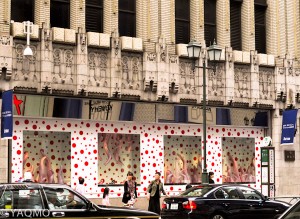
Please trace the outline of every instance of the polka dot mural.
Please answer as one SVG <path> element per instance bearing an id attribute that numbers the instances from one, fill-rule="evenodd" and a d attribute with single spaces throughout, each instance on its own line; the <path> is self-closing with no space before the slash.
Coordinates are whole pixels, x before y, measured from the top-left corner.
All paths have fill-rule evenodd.
<path id="1" fill-rule="evenodd" d="M 234 182 L 238 183 L 242 182 L 251 183 L 255 183 L 255 143 L 254 138 L 240 138 L 222 137 L 223 159 L 223 174 L 222 178 L 224 183 L 229 182 Z"/>
<path id="2" fill-rule="evenodd" d="M 23 148 L 24 154 L 23 161 L 24 167 L 23 171 L 31 171 L 34 178 L 34 181 L 39 182 L 53 183 L 54 182 L 65 183 L 70 184 L 71 170 L 70 164 L 71 156 L 70 139 L 71 133 L 67 132 L 63 132 L 29 131 L 24 131 L 23 136 Z"/>
<path id="3" fill-rule="evenodd" d="M 166 184 L 187 183 L 200 183 L 201 181 L 202 166 L 201 145 L 201 137 L 193 136 L 173 136 L 169 135 L 164 137 L 164 147 L 165 155 L 164 160 L 165 182 Z"/>
<path id="4" fill-rule="evenodd" d="M 140 180 L 140 184 L 137 189 L 138 196 L 144 196 L 149 182 L 153 179 L 155 171 L 162 172 L 162 179 L 165 180 L 165 172 L 164 168 L 165 160 L 165 156 L 171 156 L 167 148 L 171 146 L 165 143 L 165 137 L 172 136 L 168 142 L 176 142 L 177 136 L 182 136 L 184 140 L 189 136 L 193 136 L 191 141 L 199 142 L 202 138 L 202 129 L 199 125 L 187 124 L 149 124 L 125 122 L 96 121 L 69 119 L 40 119 L 20 117 L 14 117 L 14 130 L 12 144 L 12 158 L 11 174 L 13 182 L 17 181 L 23 176 L 24 168 L 23 162 L 24 152 L 30 151 L 29 143 L 35 142 L 31 139 L 26 141 L 28 135 L 37 132 L 40 137 L 44 136 L 48 133 L 47 144 L 42 143 L 43 145 L 36 144 L 36 151 L 32 150 L 30 153 L 38 153 L 35 158 L 39 161 L 42 155 L 39 149 L 44 149 L 51 161 L 55 173 L 59 164 L 59 158 L 65 157 L 62 164 L 66 171 L 63 176 L 67 183 L 73 188 L 77 185 L 79 176 L 85 179 L 85 190 L 87 197 L 94 198 L 100 197 L 103 191 L 105 185 L 102 186 L 98 184 L 101 179 L 99 175 L 104 176 L 103 162 L 100 170 L 101 160 L 106 162 L 107 156 L 104 151 L 99 150 L 99 143 L 101 147 L 101 137 L 98 133 L 109 133 L 115 136 L 119 134 L 124 135 L 130 134 L 135 141 L 134 146 L 139 148 L 139 152 L 135 149 L 134 155 L 127 154 L 135 157 L 134 161 L 129 169 L 136 170 L 136 175 Z M 260 162 L 260 148 L 262 144 L 264 135 L 264 130 L 259 128 L 239 128 L 215 126 L 209 126 L 207 130 L 207 170 L 215 172 L 215 183 L 221 183 L 223 172 L 222 167 L 223 151 L 222 138 L 226 137 L 253 138 L 255 146 L 255 183 L 248 184 L 260 189 L 260 168 L 257 168 Z M 118 165 L 112 166 L 113 158 L 106 167 L 105 165 L 106 170 L 121 176 L 115 179 L 118 183 L 125 179 L 125 164 L 128 165 L 124 159 L 128 156 L 121 155 L 120 159 L 124 165 L 124 174 L 121 167 L 116 170 Z M 174 185 L 165 185 L 167 193 L 171 195 L 176 194 L 184 189 L 185 185 Z M 123 185 L 117 184 L 110 188 L 111 197 L 121 197 L 123 193 Z M 184 158 L 189 161 L 189 165 L 195 166 L 198 158 L 193 156 Z M 62 141 L 64 138 L 65 142 L 61 144 L 65 151 L 65 156 L 54 151 L 62 151 L 59 147 L 58 140 Z M 180 154 L 180 143 L 176 143 L 179 147 L 175 152 L 182 155 L 186 155 L 186 148 Z M 25 164 L 27 169 L 27 163 L 32 161 L 33 156 L 29 154 L 28 160 Z M 109 176 L 105 176 L 105 181 L 110 182 Z M 125 144 L 122 149 L 125 152 L 127 145 Z M 56 133 L 63 133 L 60 137 Z M 181 159 L 177 156 L 178 161 Z M 178 138 L 178 142 L 182 141 Z M 99 154 L 103 156 L 101 159 Z M 182 169 L 182 162 L 180 166 Z"/>
<path id="5" fill-rule="evenodd" d="M 140 146 L 139 135 L 123 134 L 118 134 L 102 133 L 98 135 L 98 137 L 99 165 L 99 184 L 122 184 L 125 182 L 128 171 L 132 172 L 137 183 L 141 182 L 139 177 L 140 169 Z"/>

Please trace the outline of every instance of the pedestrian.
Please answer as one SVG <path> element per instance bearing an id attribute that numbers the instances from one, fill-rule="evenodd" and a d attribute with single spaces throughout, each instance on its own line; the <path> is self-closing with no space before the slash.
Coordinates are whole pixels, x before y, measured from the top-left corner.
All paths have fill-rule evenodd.
<path id="1" fill-rule="evenodd" d="M 84 195 L 85 191 L 84 187 L 83 183 L 84 185 L 84 178 L 80 177 L 79 179 L 79 183 L 76 187 L 75 190 L 82 195 Z"/>
<path id="2" fill-rule="evenodd" d="M 136 192 L 137 185 L 134 179 L 133 178 L 133 173 L 129 171 L 127 174 L 127 179 L 124 184 L 124 194 L 122 200 L 122 202 L 124 203 L 124 207 L 125 206 L 133 207 L 133 206 L 137 200 L 137 190 Z"/>
<path id="3" fill-rule="evenodd" d="M 164 192 L 163 184 L 160 179 L 161 174 L 159 173 L 161 172 L 156 172 L 155 175 L 155 180 L 151 181 L 151 182 L 148 187 L 147 192 L 149 193 L 147 196 L 148 201 L 149 199 L 149 204 L 148 211 L 151 211 L 155 213 L 160 214 L 160 201 L 161 193 L 162 193 L 167 196 L 165 190 Z"/>
<path id="4" fill-rule="evenodd" d="M 187 184 L 186 186 L 186 190 L 193 187 L 192 186 L 191 184 Z"/>
<path id="5" fill-rule="evenodd" d="M 110 206 L 111 205 L 109 199 L 109 189 L 107 186 L 104 190 L 103 194 L 102 205 Z"/>
<path id="6" fill-rule="evenodd" d="M 215 183 L 213 179 L 214 177 L 214 172 L 209 172 L 208 176 L 209 174 L 209 182 L 210 184 L 214 184 Z"/>

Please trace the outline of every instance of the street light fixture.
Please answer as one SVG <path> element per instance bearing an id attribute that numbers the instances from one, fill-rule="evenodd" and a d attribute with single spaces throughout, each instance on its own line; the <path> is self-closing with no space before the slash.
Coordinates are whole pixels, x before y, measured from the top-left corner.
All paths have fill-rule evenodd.
<path id="1" fill-rule="evenodd" d="M 188 44 L 187 49 L 188 54 L 189 58 L 193 59 L 193 70 L 196 68 L 203 68 L 203 136 L 204 160 L 204 164 L 202 172 L 202 183 L 205 184 L 209 183 L 206 161 L 206 62 L 207 61 L 203 60 L 203 67 L 194 65 L 197 59 L 198 61 L 200 54 L 201 48 L 200 44 L 194 41 L 193 41 Z M 214 41 L 213 45 L 210 46 L 207 50 L 208 56 L 210 61 L 214 63 L 220 60 L 222 49 L 217 45 L 215 41 Z M 216 71 L 215 64 L 213 69 L 214 73 Z"/>
<path id="2" fill-rule="evenodd" d="M 33 29 L 32 31 L 33 27 L 33 23 L 29 21 L 25 21 L 23 22 L 24 28 L 24 33 L 27 34 L 27 45 L 24 51 L 23 50 L 23 54 L 25 57 L 29 57 L 33 56 L 33 52 L 31 48 L 30 47 L 30 34 L 31 36 Z"/>

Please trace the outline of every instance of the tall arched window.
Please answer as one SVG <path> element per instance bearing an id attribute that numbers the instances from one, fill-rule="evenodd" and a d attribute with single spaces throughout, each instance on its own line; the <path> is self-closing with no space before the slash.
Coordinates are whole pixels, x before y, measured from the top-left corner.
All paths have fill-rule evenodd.
<path id="1" fill-rule="evenodd" d="M 103 0 L 86 0 L 86 31 L 89 32 L 98 32 L 102 33 L 103 31 Z"/>
<path id="2" fill-rule="evenodd" d="M 190 40 L 190 4 L 189 0 L 176 0 L 175 5 L 175 20 L 176 40 L 176 44 L 183 43 L 187 44 Z"/>
<path id="3" fill-rule="evenodd" d="M 51 27 L 70 28 L 70 0 L 51 0 L 50 11 L 50 19 Z"/>
<path id="4" fill-rule="evenodd" d="M 267 7 L 266 0 L 255 0 L 255 48 L 258 52 L 259 53 L 266 53 L 266 11 Z"/>
<path id="5" fill-rule="evenodd" d="M 15 20 L 13 21 L 18 22 L 29 21 L 34 22 L 34 0 L 11 0 L 11 20 Z"/>
<path id="6" fill-rule="evenodd" d="M 241 7 L 243 0 L 231 0 L 230 3 L 230 25 L 231 47 L 235 50 L 242 50 L 242 43 L 241 20 Z"/>
<path id="7" fill-rule="evenodd" d="M 119 32 L 120 36 L 126 36 L 135 37 L 136 35 L 136 0 L 119 0 Z"/>
<path id="8" fill-rule="evenodd" d="M 206 46 L 209 46 L 213 44 L 214 39 L 216 39 L 216 0 L 204 0 L 204 32 L 206 44 Z"/>

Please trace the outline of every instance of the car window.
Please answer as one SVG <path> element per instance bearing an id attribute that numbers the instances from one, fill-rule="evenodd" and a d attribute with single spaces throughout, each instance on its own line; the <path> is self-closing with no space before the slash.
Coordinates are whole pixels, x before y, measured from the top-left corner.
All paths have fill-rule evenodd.
<path id="1" fill-rule="evenodd" d="M 74 193 L 70 190 L 63 188 L 65 189 L 45 188 L 44 186 L 44 190 L 46 195 L 48 206 L 50 210 L 59 209 L 87 209 L 87 205 L 85 201 L 80 197 Z"/>
<path id="2" fill-rule="evenodd" d="M 197 196 L 202 197 L 212 189 L 214 187 L 194 187 L 192 188 L 187 190 L 180 194 L 182 196 Z"/>
<path id="3" fill-rule="evenodd" d="M 18 190 L 6 190 L 2 195 L 0 201 L 0 209 L 43 209 L 43 206 L 41 198 L 40 191 L 37 189 L 22 189 Z"/>
<path id="4" fill-rule="evenodd" d="M 224 195 L 225 198 L 228 199 L 240 199 L 240 197 L 238 192 L 237 187 L 233 186 L 228 186 L 230 187 L 224 187 L 222 188 Z"/>
<path id="5" fill-rule="evenodd" d="M 245 187 L 241 187 L 239 188 L 243 195 L 244 195 L 245 199 L 260 200 L 264 199 L 263 198 L 257 191 L 251 188 Z"/>
<path id="6" fill-rule="evenodd" d="M 215 198 L 220 199 L 228 199 L 229 197 L 228 193 L 226 192 L 222 189 L 218 189 L 214 194 Z"/>
<path id="7" fill-rule="evenodd" d="M 299 203 L 295 204 L 291 211 L 287 213 L 287 214 L 282 217 L 282 219 L 300 219 L 300 202 L 297 202 Z"/>

